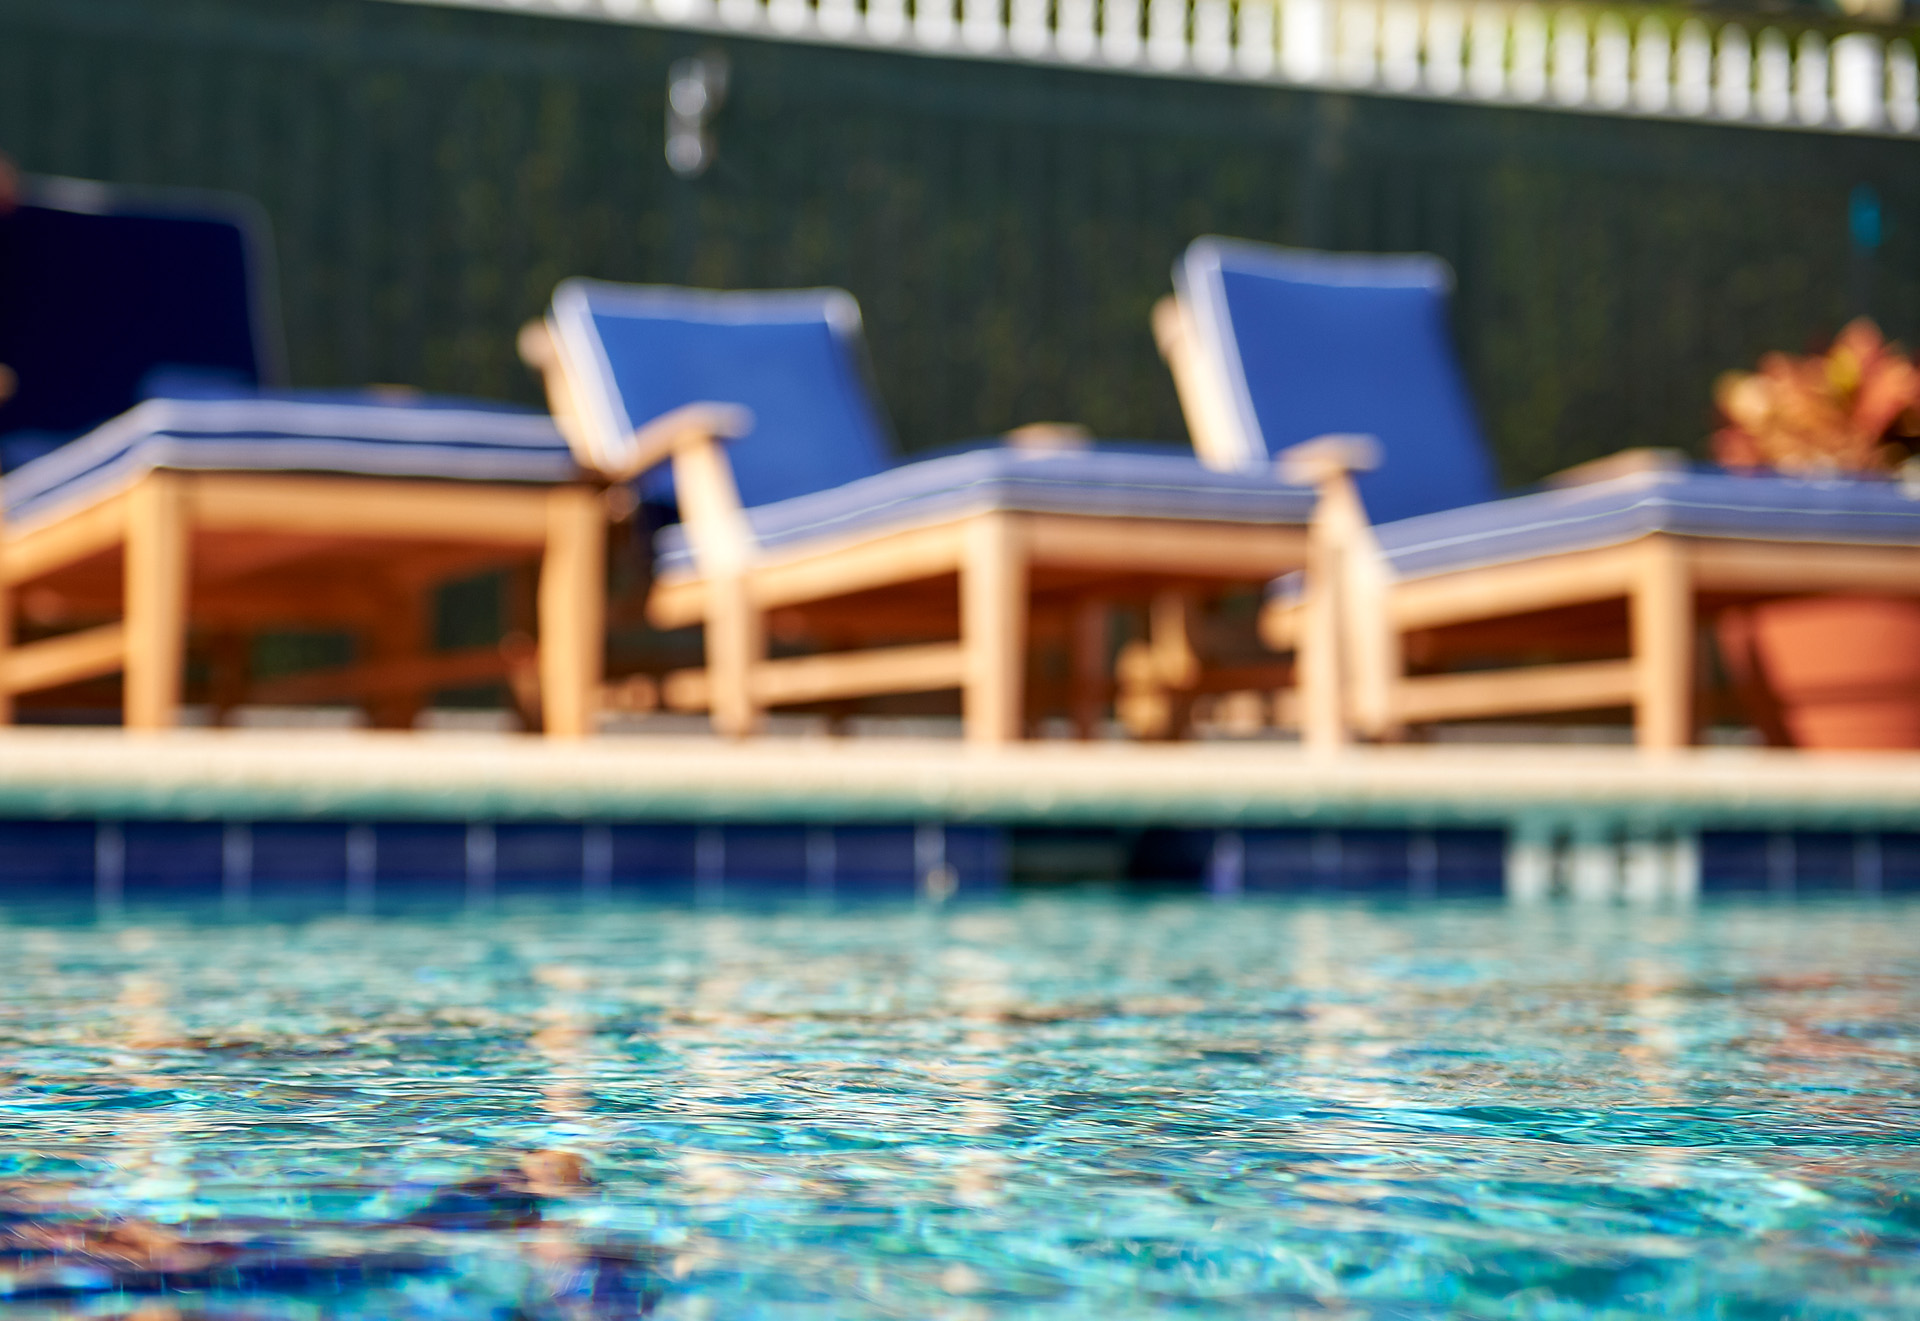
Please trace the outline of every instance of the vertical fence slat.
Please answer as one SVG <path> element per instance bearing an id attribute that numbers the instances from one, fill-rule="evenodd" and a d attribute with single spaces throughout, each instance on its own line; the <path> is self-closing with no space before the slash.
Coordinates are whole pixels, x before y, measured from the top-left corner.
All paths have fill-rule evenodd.
<path id="1" fill-rule="evenodd" d="M 1188 49 L 1186 0 L 1149 0 L 1147 20 L 1147 56 L 1149 64 L 1158 69 L 1171 70 L 1180 68 L 1187 63 Z"/>
<path id="2" fill-rule="evenodd" d="M 1426 37 L 1425 89 L 1441 96 L 1456 95 L 1464 82 L 1465 38 L 1464 15 L 1458 6 L 1450 0 L 1438 0 L 1428 9 Z"/>
<path id="3" fill-rule="evenodd" d="M 1525 102 L 1535 102 L 1544 98 L 1547 86 L 1547 26 L 1543 11 L 1536 4 L 1524 3 L 1513 12 L 1512 31 L 1512 64 L 1509 76 L 1509 90 L 1514 99 Z"/>
<path id="4" fill-rule="evenodd" d="M 1829 111 L 1829 69 L 1826 42 L 1819 32 L 1807 31 L 1801 35 L 1794 63 L 1793 99 L 1795 115 L 1801 124 L 1818 125 L 1827 122 Z"/>
<path id="5" fill-rule="evenodd" d="M 1883 121 L 1885 80 L 1881 45 L 1877 38 L 1867 33 L 1852 33 L 1839 38 L 1832 45 L 1832 102 L 1835 119 L 1845 128 L 1867 130 L 1879 128 Z"/>
<path id="6" fill-rule="evenodd" d="M 1139 0 L 1103 0 L 1100 49 L 1103 59 L 1110 64 L 1123 66 L 1135 63 L 1138 59 L 1141 48 Z"/>
<path id="7" fill-rule="evenodd" d="M 1735 24 L 1726 24 L 1719 31 L 1714 74 L 1714 106 L 1718 114 L 1728 119 L 1744 119 L 1750 112 L 1752 100 L 1751 91 L 1752 72 L 1750 51 L 1746 30 Z"/>
<path id="8" fill-rule="evenodd" d="M 915 0 L 914 25 L 914 37 L 920 44 L 935 49 L 947 47 L 952 43 L 955 33 L 954 0 Z"/>
<path id="9" fill-rule="evenodd" d="M 1471 94 L 1484 99 L 1499 99 L 1506 89 L 1507 10 L 1484 0 L 1473 8 L 1470 22 L 1467 85 Z"/>
<path id="10" fill-rule="evenodd" d="M 1569 7 L 1561 9 L 1555 16 L 1552 33 L 1551 68 L 1551 83 L 1553 99 L 1561 105 L 1578 106 L 1587 100 L 1589 85 L 1589 36 L 1584 16 L 1581 11 Z"/>
<path id="11" fill-rule="evenodd" d="M 1043 56 L 1048 53 L 1052 45 L 1052 34 L 1049 28 L 1049 0 L 1011 0 L 1009 32 L 1009 45 L 1018 54 L 1035 58 Z"/>
<path id="12" fill-rule="evenodd" d="M 1392 90 L 1406 92 L 1418 87 L 1420 77 L 1420 12 L 1411 0 L 1386 0 L 1382 13 L 1380 41 L 1380 74 L 1383 85 Z"/>
<path id="13" fill-rule="evenodd" d="M 1271 75 L 1276 66 L 1277 26 L 1275 10 L 1270 0 L 1243 0 L 1238 15 L 1235 52 L 1235 66 L 1242 75 L 1254 78 L 1265 78 Z"/>
<path id="14" fill-rule="evenodd" d="M 1288 79 L 1301 83 L 1316 83 L 1325 79 L 1329 70 L 1332 32 L 1329 0 L 1281 0 L 1280 15 L 1281 23 L 1280 44 L 1281 68 Z"/>
<path id="15" fill-rule="evenodd" d="M 1671 51 L 1666 26 L 1658 16 L 1648 15 L 1639 25 L 1634 44 L 1633 86 L 1632 99 L 1634 107 L 1646 113 L 1661 113 L 1669 107 L 1671 88 Z"/>
<path id="16" fill-rule="evenodd" d="M 1688 18 L 1681 26 L 1676 44 L 1674 75 L 1674 108 L 1681 114 L 1697 117 L 1707 114 L 1712 104 L 1712 68 L 1713 60 L 1711 39 L 1705 25 L 1697 18 Z"/>
<path id="17" fill-rule="evenodd" d="M 1204 73 L 1219 75 L 1231 68 L 1233 59 L 1231 24 L 1231 7 L 1227 0 L 1196 0 L 1193 13 L 1192 59 L 1195 68 Z"/>
<path id="18" fill-rule="evenodd" d="M 1351 1 L 1340 5 L 1335 62 L 1339 81 L 1349 86 L 1364 87 L 1374 83 L 1378 70 L 1379 10 L 1374 3 Z"/>
<path id="19" fill-rule="evenodd" d="M 1916 56 L 1912 45 L 1902 39 L 1890 43 L 1887 53 L 1887 115 L 1890 126 L 1902 132 L 1912 132 L 1920 127 L 1920 68 L 1916 68 Z"/>
<path id="20" fill-rule="evenodd" d="M 1090 61 L 1097 50 L 1094 0 L 1058 0 L 1059 7 L 1056 40 L 1058 52 L 1063 58 L 1076 63 Z"/>
<path id="21" fill-rule="evenodd" d="M 972 52 L 984 54 L 999 50 L 1005 40 L 1005 27 L 1002 16 L 1001 0 L 962 0 L 961 37 L 963 45 Z"/>
<path id="22" fill-rule="evenodd" d="M 1614 13 L 1604 13 L 1595 24 L 1592 95 L 1593 103 L 1603 109 L 1622 109 L 1628 104 L 1631 93 L 1631 43 L 1624 21 Z"/>
<path id="23" fill-rule="evenodd" d="M 1767 28 L 1760 35 L 1756 65 L 1755 108 L 1761 120 L 1770 123 L 1784 123 L 1792 114 L 1792 58 L 1784 35 L 1776 29 Z"/>

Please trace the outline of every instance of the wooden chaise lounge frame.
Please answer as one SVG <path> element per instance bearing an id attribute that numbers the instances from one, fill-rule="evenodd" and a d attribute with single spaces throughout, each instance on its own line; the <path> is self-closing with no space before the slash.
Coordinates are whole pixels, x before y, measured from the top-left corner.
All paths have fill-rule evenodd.
<path id="1" fill-rule="evenodd" d="M 550 735 L 576 737 L 590 731 L 600 683 L 605 523 L 603 496 L 596 486 L 311 475 L 153 470 L 121 489 L 55 520 L 0 534 L 0 724 L 11 720 L 13 696 L 124 672 L 124 725 L 133 730 L 163 730 L 179 722 L 189 625 L 240 633 L 264 627 L 313 626 L 354 629 L 370 642 L 370 658 L 348 669 L 301 676 L 233 697 L 299 701 L 345 696 L 369 699 L 384 723 L 406 723 L 426 692 L 502 678 L 511 663 L 497 648 L 427 655 L 426 589 L 436 581 L 540 556 L 538 670 L 545 730 Z M 13 644 L 11 597 L 59 619 L 120 619 L 31 642 Z M 352 546 L 382 562 L 377 578 L 328 571 L 328 558 Z"/>
<path id="2" fill-rule="evenodd" d="M 1771 597 L 1828 593 L 1920 593 L 1920 546 L 1787 542 L 1652 533 L 1621 543 L 1391 582 L 1349 476 L 1367 461 L 1365 452 L 1333 446 L 1306 456 L 1300 471 L 1321 488 L 1305 590 L 1297 601 L 1271 603 L 1262 617 L 1262 637 L 1275 650 L 1297 651 L 1302 728 L 1308 744 L 1331 749 L 1357 737 L 1394 740 L 1410 725 L 1629 708 L 1640 748 L 1671 751 L 1694 743 L 1696 727 L 1697 620 L 1718 607 Z M 1545 663 L 1470 672 L 1412 676 L 1405 674 L 1404 641 L 1411 634 L 1610 600 L 1627 603 L 1629 656 L 1619 659 Z M 1566 475 L 1572 481 L 1619 475 L 1660 460 L 1642 451 L 1630 451 Z"/>
<path id="3" fill-rule="evenodd" d="M 632 462 L 609 480 L 627 480 L 663 462 L 671 462 L 679 506 L 696 569 L 664 575 L 653 586 L 646 613 L 657 628 L 704 625 L 707 668 L 669 673 L 660 689 L 665 706 L 684 711 L 710 710 L 716 732 L 738 737 L 757 731 L 768 708 L 887 694 L 961 690 L 965 738 L 978 745 L 1000 744 L 1023 736 L 1030 604 L 1039 579 L 1055 573 L 1096 582 L 1071 605 L 1072 701 L 1077 728 L 1090 734 L 1107 691 L 1106 614 L 1117 593 L 1150 598 L 1153 632 L 1141 658 L 1176 676 L 1195 668 L 1186 604 L 1203 585 L 1253 584 L 1303 563 L 1308 532 L 1298 525 L 1209 523 L 1202 534 L 1182 520 L 985 511 L 778 552 L 759 546 L 741 503 L 723 443 L 750 428 L 744 410 L 720 404 L 690 404 L 655 419 L 636 431 Z M 766 615 L 877 589 L 958 575 L 958 640 L 769 659 Z M 542 373 L 554 419 L 578 453 L 587 453 L 572 385 L 543 321 L 522 329 L 522 358 Z"/>

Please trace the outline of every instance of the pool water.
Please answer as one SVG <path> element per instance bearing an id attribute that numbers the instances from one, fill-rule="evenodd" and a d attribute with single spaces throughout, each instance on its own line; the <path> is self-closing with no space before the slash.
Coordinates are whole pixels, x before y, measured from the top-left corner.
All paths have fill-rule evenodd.
<path id="1" fill-rule="evenodd" d="M 1920 1314 L 1920 903 L 1719 904 L 1690 911 L 1082 897 L 1021 897 L 982 907 L 764 911 L 555 907 L 419 918 L 239 920 L 185 913 L 13 913 L 0 932 L 0 1317 L 277 1318 L 876 1318 L 1884 1316 Z"/>

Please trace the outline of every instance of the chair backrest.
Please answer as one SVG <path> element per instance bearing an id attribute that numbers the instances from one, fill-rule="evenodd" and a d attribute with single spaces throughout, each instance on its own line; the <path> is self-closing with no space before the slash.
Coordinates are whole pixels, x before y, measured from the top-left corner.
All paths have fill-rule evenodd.
<path id="1" fill-rule="evenodd" d="M 0 437 L 53 445 L 124 412 L 141 398 L 143 383 L 159 373 L 252 385 L 277 383 L 280 357 L 265 224 L 257 208 L 244 198 L 189 190 L 123 188 L 79 180 L 28 178 L 20 205 L 0 217 L 0 358 L 16 387 L 0 404 Z"/>
<path id="2" fill-rule="evenodd" d="M 557 287 L 550 312 L 555 344 L 572 385 L 581 428 L 594 452 L 584 457 L 606 470 L 619 470 L 637 428 L 677 407 L 699 401 L 742 405 L 753 413 L 753 430 L 729 447 L 741 502 L 750 507 L 838 486 L 887 468 L 889 451 L 884 423 L 865 375 L 858 304 L 840 289 L 719 292 L 660 286 L 637 286 L 573 279 Z"/>
<path id="3" fill-rule="evenodd" d="M 1320 253 L 1207 236 L 1194 242 L 1174 268 L 1175 284 L 1195 342 L 1196 373 L 1214 405 L 1208 412 L 1231 467 L 1264 468 L 1282 449 L 1328 433 L 1365 433 L 1379 438 L 1385 461 L 1358 482 L 1370 518 L 1381 522 L 1487 500 L 1498 494 L 1495 473 L 1452 345 L 1448 323 L 1449 267 L 1435 256 Z"/>

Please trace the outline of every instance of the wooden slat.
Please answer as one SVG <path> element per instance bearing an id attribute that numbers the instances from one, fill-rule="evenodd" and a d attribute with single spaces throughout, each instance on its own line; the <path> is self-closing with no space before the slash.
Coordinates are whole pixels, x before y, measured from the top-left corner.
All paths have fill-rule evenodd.
<path id="1" fill-rule="evenodd" d="M 758 607 L 767 610 L 956 573 L 961 556 L 961 535 L 958 523 L 944 523 L 881 536 L 869 541 L 844 542 L 811 550 L 806 555 L 785 559 L 763 553 L 752 569 L 753 595 Z M 648 603 L 648 618 L 659 628 L 678 628 L 701 622 L 706 610 L 706 583 L 698 577 L 682 574 L 662 578 Z"/>
<path id="2" fill-rule="evenodd" d="M 1257 584 L 1304 563 L 1306 533 L 1301 528 L 1045 515 L 1018 515 L 1030 544 L 1029 560 L 1036 571 L 1050 567 L 1155 578 L 1194 577 Z M 754 599 L 766 610 L 955 573 L 961 559 L 961 521 L 951 521 L 880 536 L 810 548 L 804 555 L 785 558 L 764 552 L 753 569 Z M 701 621 L 705 611 L 705 581 L 692 574 L 682 573 L 662 578 L 649 601 L 648 618 L 659 628 L 684 627 Z"/>
<path id="3" fill-rule="evenodd" d="M 1777 595 L 1823 592 L 1881 592 L 1906 595 L 1920 594 L 1920 547 L 1819 545 L 1699 539 L 1690 541 L 1690 556 L 1697 590 Z"/>
<path id="4" fill-rule="evenodd" d="M 1410 724 L 1456 719 L 1611 708 L 1631 705 L 1636 697 L 1639 672 L 1633 661 L 1600 661 L 1409 678 L 1396 687 L 1395 715 Z"/>
<path id="5" fill-rule="evenodd" d="M 1278 524 L 1254 525 L 1175 520 L 1058 515 L 1027 515 L 1023 517 L 1029 558 L 1036 567 L 1058 566 L 1166 576 L 1192 576 L 1255 584 L 1305 565 L 1308 536 L 1305 527 Z"/>
<path id="6" fill-rule="evenodd" d="M 552 488 L 491 483 L 297 475 L 197 474 L 190 485 L 194 524 L 207 529 L 269 531 L 357 538 L 383 537 L 401 540 L 442 540 L 480 544 L 539 546 L 547 531 L 546 498 Z"/>
<path id="7" fill-rule="evenodd" d="M 506 677 L 512 660 L 496 647 L 484 647 L 431 655 L 415 655 L 298 674 L 251 685 L 246 700 L 264 704 L 301 704 L 339 699 L 376 700 L 389 695 L 439 690 L 485 683 Z"/>
<path id="8" fill-rule="evenodd" d="M 1626 596 L 1630 592 L 1639 561 L 1639 542 L 1622 546 L 1450 573 L 1396 583 L 1392 590 L 1394 623 L 1403 631 Z"/>
<path id="9" fill-rule="evenodd" d="M 754 668 L 753 685 L 755 700 L 765 706 L 788 705 L 869 695 L 937 691 L 960 687 L 966 674 L 962 648 L 957 644 L 886 648 L 766 661 Z M 667 675 L 662 686 L 662 700 L 669 709 L 689 712 L 709 709 L 710 687 L 706 670 L 682 670 Z"/>
<path id="10" fill-rule="evenodd" d="M 6 654 L 4 673 L 0 675 L 0 691 L 15 693 L 36 691 L 115 673 L 123 667 L 126 651 L 126 629 L 117 623 L 14 646 Z"/>
<path id="11" fill-rule="evenodd" d="M 117 545 L 125 534 L 126 496 L 123 492 L 52 522 L 9 530 L 5 555 L 0 560 L 8 584 L 26 583 L 68 565 L 107 552 Z"/>

